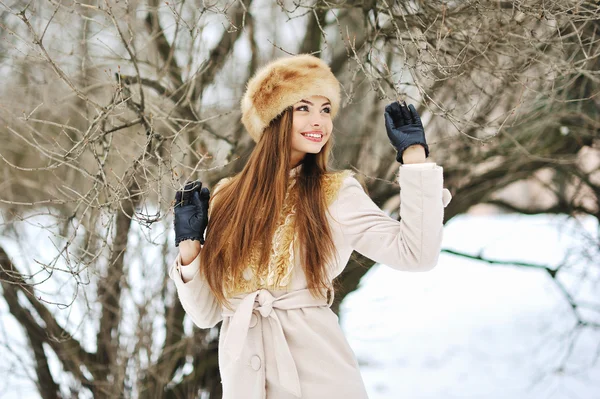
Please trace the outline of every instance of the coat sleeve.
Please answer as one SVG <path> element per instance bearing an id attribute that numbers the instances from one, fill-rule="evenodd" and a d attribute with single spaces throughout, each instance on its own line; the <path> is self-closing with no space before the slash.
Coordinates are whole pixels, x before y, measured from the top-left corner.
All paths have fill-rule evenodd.
<path id="1" fill-rule="evenodd" d="M 200 328 L 210 328 L 216 325 L 222 318 L 221 308 L 205 280 L 200 276 L 200 254 L 188 265 L 182 267 L 180 254 L 178 254 L 169 271 L 169 276 L 175 283 L 179 299 L 185 311 L 195 324 Z M 214 187 L 212 195 L 217 192 L 224 182 L 230 179 L 224 178 Z M 209 219 L 211 210 L 209 206 Z"/>
<path id="2" fill-rule="evenodd" d="M 334 204 L 335 216 L 345 240 L 354 250 L 378 263 L 384 264 L 395 269 L 405 271 L 428 271 L 435 267 L 439 257 L 443 232 L 443 224 L 444 208 L 451 200 L 450 192 L 443 188 L 443 168 L 433 163 L 421 165 L 401 165 L 399 171 L 400 197 L 400 221 L 391 218 L 374 203 L 356 179 L 351 175 L 345 178 Z"/>
<path id="3" fill-rule="evenodd" d="M 199 328 L 210 328 L 214 326 L 222 319 L 221 308 L 205 280 L 203 280 L 200 274 L 200 253 L 189 265 L 181 266 L 181 259 L 179 254 L 178 254 L 169 271 L 169 276 L 175 283 L 179 299 L 186 313 Z M 191 280 L 184 282 L 183 273 L 185 277 L 191 275 Z"/>

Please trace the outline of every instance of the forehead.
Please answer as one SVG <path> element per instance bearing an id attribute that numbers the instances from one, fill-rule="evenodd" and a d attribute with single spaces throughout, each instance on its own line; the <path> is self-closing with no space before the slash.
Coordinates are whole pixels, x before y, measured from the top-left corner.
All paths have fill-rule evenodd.
<path id="1" fill-rule="evenodd" d="M 329 103 L 329 99 L 326 97 L 319 95 L 310 95 L 312 96 L 307 96 L 302 99 L 310 102 L 313 104 L 317 105 L 321 105 L 327 103 Z M 300 103 L 304 103 L 301 101 L 297 102 Z"/>

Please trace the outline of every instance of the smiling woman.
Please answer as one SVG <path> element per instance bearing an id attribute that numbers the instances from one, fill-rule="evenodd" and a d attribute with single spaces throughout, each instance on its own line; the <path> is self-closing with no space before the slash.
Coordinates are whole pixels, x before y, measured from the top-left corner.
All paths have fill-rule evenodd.
<path id="1" fill-rule="evenodd" d="M 331 116 L 331 104 L 326 97 L 313 95 L 301 100 L 293 106 L 292 141 L 291 166 L 296 167 L 304 158 L 307 153 L 318 154 L 330 138 L 332 132 L 333 124 Z"/>
<path id="2" fill-rule="evenodd" d="M 274 399 L 308 398 L 315 399 L 363 399 L 367 397 L 356 358 L 341 330 L 337 317 L 330 308 L 335 294 L 334 280 L 344 269 L 354 249 L 379 263 L 404 271 L 428 271 L 436 265 L 440 250 L 444 208 L 452 197 L 443 187 L 442 168 L 433 163 L 424 163 L 428 150 L 422 126 L 415 110 L 396 103 L 386 108 L 385 119 L 389 138 L 398 149 L 400 168 L 401 222 L 391 218 L 372 202 L 350 170 L 337 171 L 330 168 L 329 161 L 333 144 L 332 127 L 340 102 L 340 84 L 325 63 L 314 56 L 301 55 L 279 59 L 265 66 L 250 79 L 242 101 L 242 122 L 257 144 L 241 172 L 218 183 L 211 199 L 200 181 L 192 182 L 176 194 L 175 217 L 175 237 L 181 251 L 170 271 L 184 309 L 198 327 L 209 328 L 222 321 L 219 339 L 219 366 L 223 387 L 223 398 Z"/>

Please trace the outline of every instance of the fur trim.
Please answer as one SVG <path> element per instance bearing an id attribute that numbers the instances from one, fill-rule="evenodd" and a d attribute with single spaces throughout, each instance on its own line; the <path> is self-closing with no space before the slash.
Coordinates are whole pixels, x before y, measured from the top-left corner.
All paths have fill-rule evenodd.
<path id="1" fill-rule="evenodd" d="M 306 97 L 313 95 L 320 95 L 328 98 L 331 104 L 331 115 L 333 119 L 339 110 L 340 100 L 340 84 L 326 63 L 317 57 L 306 54 L 280 58 L 260 68 L 247 84 L 245 93 L 241 101 L 242 121 L 246 129 L 255 142 L 258 142 L 265 128 L 288 107 Z"/>
<path id="2" fill-rule="evenodd" d="M 229 297 L 254 291 L 261 288 L 273 290 L 289 290 L 293 275 L 295 260 L 294 248 L 297 243 L 297 235 L 295 229 L 297 193 L 294 189 L 297 173 L 292 173 L 282 210 L 272 241 L 272 252 L 270 256 L 269 264 L 262 268 L 259 263 L 259 256 L 262 243 L 258 243 L 251 252 L 246 268 L 241 275 L 235 276 L 231 274 L 226 275 L 225 287 L 226 295 Z M 323 186 L 327 206 L 331 205 L 337 197 L 344 181 L 349 176 L 353 176 L 354 172 L 349 169 L 324 175 Z M 220 187 L 231 179 L 227 178 L 219 182 Z M 217 186 L 213 191 L 217 192 Z"/>

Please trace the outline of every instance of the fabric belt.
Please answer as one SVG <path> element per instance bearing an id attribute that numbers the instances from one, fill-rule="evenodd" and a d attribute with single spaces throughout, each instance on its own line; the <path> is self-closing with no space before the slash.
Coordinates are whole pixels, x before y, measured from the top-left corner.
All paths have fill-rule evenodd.
<path id="1" fill-rule="evenodd" d="M 229 357 L 230 361 L 234 362 L 238 360 L 241 355 L 248 333 L 251 317 L 254 309 L 258 310 L 261 316 L 268 320 L 273 334 L 273 345 L 280 385 L 286 390 L 299 398 L 301 394 L 299 377 L 295 363 L 284 334 L 283 329 L 277 314 L 273 309 L 289 310 L 310 307 L 330 307 L 334 298 L 334 291 L 329 288 L 329 299 L 314 298 L 308 289 L 302 289 L 286 293 L 278 297 L 274 297 L 271 292 L 265 289 L 260 289 L 244 296 L 237 296 L 230 299 L 233 310 L 223 307 L 222 317 L 231 317 L 228 331 L 222 348 Z"/>

